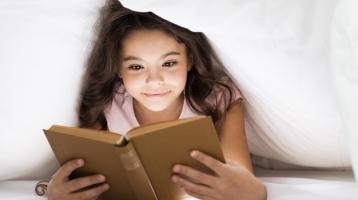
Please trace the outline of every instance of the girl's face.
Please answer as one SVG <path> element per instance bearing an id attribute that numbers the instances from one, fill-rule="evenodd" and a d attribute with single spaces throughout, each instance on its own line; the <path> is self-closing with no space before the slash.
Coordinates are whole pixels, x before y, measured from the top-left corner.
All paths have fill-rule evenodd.
<path id="1" fill-rule="evenodd" d="M 140 30 L 132 33 L 127 37 L 125 39 L 122 44 L 122 51 L 120 71 L 120 76 L 122 77 L 124 85 L 128 93 L 148 109 L 152 111 L 160 111 L 164 110 L 178 100 L 181 93 L 184 90 L 187 78 L 187 73 L 190 69 L 185 45 L 177 42 L 173 37 L 159 30 Z"/>

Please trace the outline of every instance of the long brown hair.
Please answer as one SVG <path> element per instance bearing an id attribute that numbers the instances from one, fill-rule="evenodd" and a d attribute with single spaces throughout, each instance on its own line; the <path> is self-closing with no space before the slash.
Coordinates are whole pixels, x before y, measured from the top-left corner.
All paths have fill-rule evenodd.
<path id="1" fill-rule="evenodd" d="M 187 102 L 191 109 L 200 114 L 211 116 L 217 128 L 220 120 L 224 115 L 234 97 L 232 88 L 227 83 L 228 77 L 224 70 L 224 66 L 215 53 L 206 36 L 201 32 L 194 32 L 170 22 L 158 16 L 151 12 L 139 12 L 133 11 L 124 7 L 116 0 L 108 0 L 100 13 L 100 17 L 97 26 L 96 38 L 86 64 L 86 70 L 82 80 L 82 86 L 80 95 L 79 110 L 79 127 L 92 127 L 96 124 L 100 124 L 102 129 L 107 129 L 107 123 L 104 114 L 104 109 L 106 105 L 110 103 L 119 87 L 123 86 L 123 82 L 118 76 L 120 64 L 121 42 L 132 32 L 138 30 L 161 30 L 171 35 L 180 43 L 184 43 L 187 49 L 189 61 L 193 64 L 192 68 L 188 73 L 187 83 L 184 90 Z M 218 102 L 214 106 L 204 100 L 213 94 L 216 100 L 220 99 L 213 89 L 219 87 L 226 91 L 222 93 L 224 96 L 224 102 Z M 223 112 L 218 109 L 219 103 L 224 103 L 226 108 Z"/>

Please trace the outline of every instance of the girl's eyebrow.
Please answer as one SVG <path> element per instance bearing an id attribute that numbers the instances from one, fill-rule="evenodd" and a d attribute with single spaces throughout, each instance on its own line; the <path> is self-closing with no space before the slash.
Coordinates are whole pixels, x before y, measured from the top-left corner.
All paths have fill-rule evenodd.
<path id="1" fill-rule="evenodd" d="M 128 56 L 123 59 L 124 62 L 130 60 L 136 60 L 143 61 L 143 59 L 135 56 Z M 169 52 L 164 54 L 159 58 L 162 59 L 170 55 L 180 55 L 180 53 L 175 51 L 171 51 Z"/>

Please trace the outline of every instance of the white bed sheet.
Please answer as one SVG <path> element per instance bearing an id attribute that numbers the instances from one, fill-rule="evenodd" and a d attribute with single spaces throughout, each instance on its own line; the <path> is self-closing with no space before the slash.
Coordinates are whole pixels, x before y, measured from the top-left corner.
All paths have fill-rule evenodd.
<path id="1" fill-rule="evenodd" d="M 257 170 L 257 174 L 267 187 L 268 191 L 268 199 L 271 200 L 338 200 L 358 200 L 358 187 L 354 180 L 352 171 L 287 171 Z M 47 198 L 35 196 L 34 189 L 36 181 L 30 180 L 14 180 L 10 181 L 6 181 L 0 182 L 0 200 L 42 200 Z"/>
<path id="2" fill-rule="evenodd" d="M 358 200 L 358 186 L 354 179 L 352 171 L 308 171 L 310 170 L 300 171 L 288 170 L 286 171 L 282 170 L 278 171 L 268 170 L 256 170 L 257 174 L 265 184 L 268 190 L 268 199 L 271 200 L 339 200 Z"/>

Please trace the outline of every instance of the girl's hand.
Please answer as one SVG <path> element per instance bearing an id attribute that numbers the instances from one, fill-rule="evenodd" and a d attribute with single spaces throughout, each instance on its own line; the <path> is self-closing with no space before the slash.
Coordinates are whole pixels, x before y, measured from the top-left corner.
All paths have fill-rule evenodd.
<path id="1" fill-rule="evenodd" d="M 252 174 L 247 170 L 237 165 L 231 165 L 223 163 L 205 154 L 198 151 L 193 151 L 190 155 L 195 159 L 207 166 L 217 174 L 215 176 L 204 173 L 187 166 L 177 164 L 173 168 L 173 172 L 182 176 L 172 175 L 172 181 L 176 183 L 190 195 L 197 198 L 207 200 L 257 200 L 266 199 L 266 190 L 264 185 Z"/>
<path id="2" fill-rule="evenodd" d="M 84 165 L 84 161 L 81 159 L 75 159 L 67 162 L 57 170 L 57 172 L 52 176 L 52 180 L 49 183 L 47 189 L 47 193 L 46 193 L 48 200 L 94 200 L 98 198 L 100 194 L 109 189 L 109 185 L 105 183 L 104 184 L 105 178 L 103 175 L 93 175 L 79 178 L 71 180 L 69 180 L 69 175 L 76 169 Z M 92 188 L 81 191 L 77 191 L 88 186 L 90 186 L 99 183 L 104 183 Z"/>

